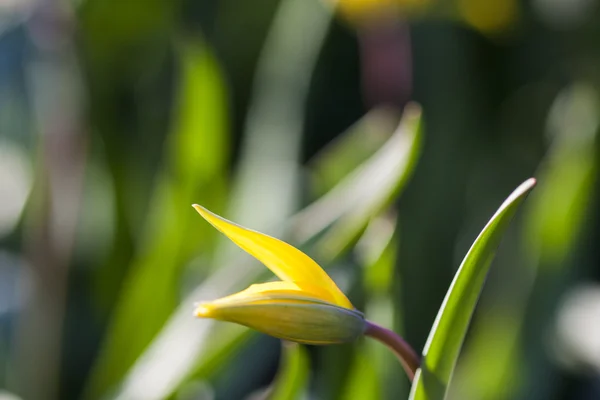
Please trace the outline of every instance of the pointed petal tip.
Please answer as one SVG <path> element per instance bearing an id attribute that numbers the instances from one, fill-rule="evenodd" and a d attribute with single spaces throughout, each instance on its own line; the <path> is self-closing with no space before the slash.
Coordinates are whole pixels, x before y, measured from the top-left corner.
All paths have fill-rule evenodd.
<path id="1" fill-rule="evenodd" d="M 210 318 L 212 313 L 212 307 L 209 305 L 205 303 L 196 303 L 195 306 L 194 315 L 199 318 Z"/>
<path id="2" fill-rule="evenodd" d="M 204 219 L 209 220 L 210 217 L 214 215 L 213 213 L 204 207 L 198 204 L 192 204 L 192 206 Z"/>

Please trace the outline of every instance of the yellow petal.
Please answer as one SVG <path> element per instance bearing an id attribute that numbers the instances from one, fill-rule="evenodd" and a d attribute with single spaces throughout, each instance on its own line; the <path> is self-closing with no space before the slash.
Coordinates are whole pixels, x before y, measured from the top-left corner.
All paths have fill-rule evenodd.
<path id="1" fill-rule="evenodd" d="M 313 292 L 318 290 L 321 300 L 326 301 L 345 308 L 353 309 L 352 304 L 320 266 L 308 256 L 292 246 L 282 241 L 272 237 L 243 227 L 221 217 L 198 205 L 193 205 L 200 215 L 237 245 L 260 261 L 283 281 L 293 282 L 302 289 Z M 309 282 L 311 287 L 307 287 Z"/>
<path id="2" fill-rule="evenodd" d="M 305 283 L 301 288 L 296 282 L 282 281 L 276 281 L 259 284 L 255 284 L 244 290 L 234 294 L 210 302 L 198 304 L 196 311 L 196 316 L 211 318 L 213 317 L 212 312 L 216 309 L 228 306 L 240 305 L 259 300 L 276 300 L 281 298 L 285 298 L 291 301 L 296 300 L 300 302 L 313 301 L 328 303 L 322 299 L 322 294 L 323 290 L 309 283 Z"/>

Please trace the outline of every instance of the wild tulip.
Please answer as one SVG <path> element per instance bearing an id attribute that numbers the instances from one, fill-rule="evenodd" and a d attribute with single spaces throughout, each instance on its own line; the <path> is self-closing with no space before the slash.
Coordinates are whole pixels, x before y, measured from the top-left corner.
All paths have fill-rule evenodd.
<path id="1" fill-rule="evenodd" d="M 393 350 L 399 357 L 411 380 L 420 362 L 413 350 L 395 333 L 366 320 L 361 312 L 355 309 L 349 300 L 322 268 L 308 256 L 294 247 L 280 240 L 238 225 L 221 217 L 198 205 L 192 205 L 202 217 L 241 248 L 259 260 L 277 276 L 281 281 L 270 282 L 252 285 L 245 290 L 217 300 L 201 303 L 196 306 L 195 315 L 202 318 L 209 318 L 237 323 L 278 338 L 305 344 L 322 345 L 352 342 L 365 334 L 381 341 Z"/>

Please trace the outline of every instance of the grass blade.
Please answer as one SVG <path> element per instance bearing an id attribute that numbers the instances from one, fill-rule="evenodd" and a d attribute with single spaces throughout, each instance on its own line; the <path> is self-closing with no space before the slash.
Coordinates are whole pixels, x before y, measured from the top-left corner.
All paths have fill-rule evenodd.
<path id="1" fill-rule="evenodd" d="M 481 232 L 471 247 L 458 270 L 441 306 L 431 331 L 423 352 L 423 361 L 414 381 L 410 396 L 411 400 L 440 399 L 444 398 L 473 312 L 496 249 L 507 226 L 522 201 L 535 185 L 535 179 L 531 178 L 523 183 L 508 197 Z"/>

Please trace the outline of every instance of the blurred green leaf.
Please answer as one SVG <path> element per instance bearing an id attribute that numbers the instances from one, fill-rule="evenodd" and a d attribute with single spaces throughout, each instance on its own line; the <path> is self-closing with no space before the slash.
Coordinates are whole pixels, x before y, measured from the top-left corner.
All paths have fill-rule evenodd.
<path id="1" fill-rule="evenodd" d="M 381 367 L 382 352 L 383 348 L 373 341 L 362 341 L 357 347 L 354 353 L 354 357 L 348 378 L 346 380 L 346 385 L 340 397 L 340 399 L 347 400 L 382 399 L 382 380 L 384 372 Z"/>
<path id="2" fill-rule="evenodd" d="M 342 133 L 331 143 L 310 160 L 309 167 L 311 178 L 311 188 L 315 198 L 320 197 L 336 185 L 358 166 L 371 157 L 389 138 L 393 134 L 400 118 L 396 110 L 385 108 L 377 108 L 370 111 L 359 120 Z"/>
<path id="3" fill-rule="evenodd" d="M 372 220 L 356 245 L 356 251 L 359 262 L 363 268 L 363 280 L 367 296 L 389 295 L 394 278 L 394 270 L 398 248 L 398 224 L 396 213 L 392 212 L 388 212 L 380 215 Z"/>
<path id="4" fill-rule="evenodd" d="M 269 397 L 270 400 L 292 400 L 300 398 L 308 380 L 309 374 L 309 362 L 306 350 L 303 346 L 295 343 L 283 342 L 283 346 L 282 359 L 278 374 L 275 379 L 274 385 L 271 393 Z"/>
<path id="5" fill-rule="evenodd" d="M 415 377 L 409 399 L 443 399 L 445 395 L 473 312 L 496 249 L 507 226 L 522 201 L 535 185 L 535 179 L 531 178 L 520 185 L 503 203 L 476 239 L 459 268 L 441 306 L 424 349 L 422 364 Z"/>
<path id="6" fill-rule="evenodd" d="M 363 269 L 363 278 L 366 299 L 364 309 L 365 316 L 369 321 L 374 321 L 383 326 L 393 326 L 394 318 L 394 304 L 391 297 L 391 288 L 398 244 L 397 237 L 397 218 L 393 213 L 379 216 L 371 221 L 355 247 L 357 258 Z M 381 344 L 371 340 L 363 340 L 357 346 L 348 378 L 340 399 L 347 400 L 378 399 L 391 398 L 387 384 L 390 377 L 396 381 L 401 368 L 393 354 Z"/>
<path id="7" fill-rule="evenodd" d="M 331 190 L 300 213 L 293 223 L 294 237 L 302 240 L 327 230 L 316 249 L 318 256 L 324 259 L 333 259 L 353 245 L 365 228 L 369 220 L 387 207 L 399 194 L 412 174 L 420 153 L 422 135 L 420 106 L 411 103 L 406 109 L 400 124 L 395 132 L 373 156 L 360 165 Z"/>
<path id="8" fill-rule="evenodd" d="M 549 267 L 558 267 L 575 244 L 583 224 L 594 189 L 597 165 L 596 161 L 597 149 L 595 142 L 600 121 L 600 103 L 595 89 L 580 83 L 565 90 L 558 96 L 549 114 L 548 131 L 553 141 L 548 154 L 541 164 L 540 170 L 543 181 L 530 201 L 525 229 L 528 245 L 533 258 L 541 258 L 538 262 Z"/>
<path id="9" fill-rule="evenodd" d="M 115 68 L 129 67 L 131 62 L 135 63 L 140 60 L 131 59 L 132 49 L 143 44 L 152 38 L 165 40 L 173 27 L 176 20 L 178 1 L 166 2 L 157 0 L 121 2 L 112 0 L 86 0 L 80 10 L 82 25 L 85 31 L 85 40 L 92 44 L 84 49 L 91 54 L 95 63 L 106 67 L 108 62 Z M 129 63 L 123 62 L 111 64 L 118 59 L 122 62 L 129 58 Z M 115 13 L 115 8 L 118 8 L 119 12 Z M 112 29 L 105 29 L 108 25 Z"/>
<path id="10" fill-rule="evenodd" d="M 218 65 L 206 48 L 187 44 L 181 47 L 181 79 L 173 129 L 168 140 L 166 163 L 157 183 L 150 204 L 150 212 L 146 224 L 146 234 L 140 251 L 137 255 L 123 285 L 123 289 L 101 353 L 93 372 L 87 394 L 91 398 L 97 398 L 108 389 L 116 385 L 161 328 L 176 307 L 179 294 L 181 267 L 200 252 L 209 253 L 212 243 L 208 238 L 215 235 L 213 231 L 197 225 L 187 206 L 196 200 L 219 210 L 225 194 L 225 172 L 227 157 L 225 95 Z"/>
<path id="11" fill-rule="evenodd" d="M 7 391 L 0 389 L 0 400 L 21 400 L 21 397 L 17 396 L 17 395 Z"/>

